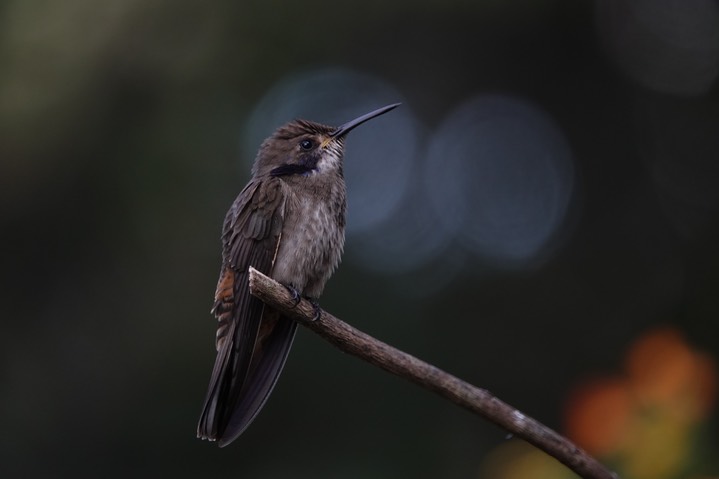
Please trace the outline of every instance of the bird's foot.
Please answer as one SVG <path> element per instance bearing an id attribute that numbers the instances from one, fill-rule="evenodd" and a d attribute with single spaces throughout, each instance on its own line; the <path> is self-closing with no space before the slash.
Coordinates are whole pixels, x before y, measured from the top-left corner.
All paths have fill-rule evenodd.
<path id="1" fill-rule="evenodd" d="M 290 284 L 291 285 L 284 285 L 285 287 L 291 295 L 293 300 L 293 304 L 292 306 L 293 308 L 297 306 L 301 300 L 302 298 L 301 294 L 297 288 Z"/>
<path id="2" fill-rule="evenodd" d="M 312 320 L 314 322 L 321 318 L 322 310 L 317 299 L 317 298 L 306 297 L 306 299 L 310 302 L 313 307 L 314 311 L 314 316 Z"/>
<path id="3" fill-rule="evenodd" d="M 291 295 L 293 300 L 292 308 L 296 307 L 299 304 L 303 297 L 298 289 L 293 286 L 294 285 L 288 284 L 290 285 L 284 285 L 285 287 Z M 315 315 L 312 320 L 313 322 L 316 321 L 320 318 L 322 311 L 317 299 L 307 296 L 303 296 L 310 302 L 313 307 Z"/>

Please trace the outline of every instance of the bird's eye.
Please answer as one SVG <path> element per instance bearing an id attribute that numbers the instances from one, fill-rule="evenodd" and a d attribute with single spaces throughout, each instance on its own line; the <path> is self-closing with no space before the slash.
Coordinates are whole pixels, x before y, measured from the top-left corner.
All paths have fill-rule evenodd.
<path id="1" fill-rule="evenodd" d="M 312 149 L 314 145 L 313 141 L 308 139 L 302 139 L 299 144 L 301 149 L 307 151 Z"/>

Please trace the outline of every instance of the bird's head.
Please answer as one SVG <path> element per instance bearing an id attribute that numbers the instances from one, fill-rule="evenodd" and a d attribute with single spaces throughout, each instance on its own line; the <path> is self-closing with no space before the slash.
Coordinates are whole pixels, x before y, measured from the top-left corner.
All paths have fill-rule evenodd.
<path id="1" fill-rule="evenodd" d="M 344 140 L 350 131 L 364 122 L 383 114 L 397 107 L 399 102 L 373 111 L 348 122 L 338 127 L 329 126 L 305 120 L 295 120 L 277 129 L 273 135 L 265 140 L 259 150 L 253 169 L 253 176 L 291 177 L 296 175 L 303 176 L 309 176 L 319 172 L 342 174 L 342 165 L 344 150 Z"/>

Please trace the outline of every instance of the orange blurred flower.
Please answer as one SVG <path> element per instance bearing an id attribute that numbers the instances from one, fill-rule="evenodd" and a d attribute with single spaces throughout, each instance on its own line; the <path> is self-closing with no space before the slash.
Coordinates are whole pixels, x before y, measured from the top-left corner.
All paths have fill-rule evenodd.
<path id="1" fill-rule="evenodd" d="M 682 337 L 675 329 L 663 328 L 651 332 L 638 340 L 630 350 L 627 356 L 626 366 L 627 376 L 638 403 L 648 407 L 655 405 L 670 406 L 688 422 L 696 422 L 708 413 L 714 401 L 716 389 L 716 373 L 713 362 L 709 357 L 691 350 Z"/>
<path id="2" fill-rule="evenodd" d="M 615 377 L 595 379 L 581 385 L 571 394 L 566 413 L 566 429 L 568 436 L 592 454 L 613 461 L 628 477 L 653 479 L 674 476 L 688 467 L 693 449 L 696 433 L 701 421 L 709 414 L 715 398 L 717 378 L 713 361 L 706 355 L 693 351 L 680 334 L 675 329 L 661 328 L 649 332 L 635 342 L 627 353 L 624 374 Z"/>
<path id="3" fill-rule="evenodd" d="M 591 381 L 576 389 L 570 399 L 566 413 L 569 419 L 565 427 L 567 435 L 593 455 L 604 456 L 612 453 L 617 446 L 626 440 L 627 434 L 626 425 L 631 414 L 632 404 L 626 381 L 620 378 L 604 378 Z"/>
<path id="4" fill-rule="evenodd" d="M 565 413 L 565 433 L 569 438 L 617 471 L 621 477 L 635 479 L 699 478 L 704 465 L 702 454 L 712 450 L 712 446 L 703 443 L 702 423 L 710 413 L 715 399 L 717 384 L 717 375 L 713 360 L 708 356 L 692 349 L 679 332 L 670 328 L 659 328 L 646 333 L 631 345 L 626 355 L 623 373 L 612 376 L 592 379 L 582 384 L 571 393 Z M 526 443 L 510 441 L 498 447 L 487 457 L 480 470 L 480 476 L 498 479 L 556 479 L 577 477 L 552 458 Z"/>

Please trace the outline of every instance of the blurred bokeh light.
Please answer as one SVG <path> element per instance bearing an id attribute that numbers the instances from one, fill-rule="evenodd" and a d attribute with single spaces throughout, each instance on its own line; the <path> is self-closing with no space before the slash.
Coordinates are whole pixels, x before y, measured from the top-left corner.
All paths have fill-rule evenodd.
<path id="1" fill-rule="evenodd" d="M 719 5 L 712 0 L 610 0 L 596 2 L 598 27 L 610 55 L 625 73 L 643 86 L 660 92 L 684 95 L 695 95 L 705 93 L 711 89 L 719 73 Z"/>
<path id="2" fill-rule="evenodd" d="M 498 267 L 526 267 L 543 251 L 562 224 L 569 206 L 574 180 L 571 152 L 562 132 L 546 114 L 521 100 L 499 95 L 487 95 L 468 100 L 442 122 L 427 149 L 428 158 L 424 179 L 430 201 L 436 209 L 437 218 L 448 234 L 456 237 L 479 257 Z"/>
<path id="3" fill-rule="evenodd" d="M 248 161 L 242 165 L 242 173 L 247 171 L 261 142 L 274 130 L 291 119 L 302 118 L 333 125 L 338 125 L 386 104 L 404 100 L 398 91 L 378 78 L 358 72 L 339 69 L 324 69 L 295 75 L 282 80 L 265 95 L 248 118 L 243 146 L 243 157 Z M 345 165 L 345 174 L 348 179 L 349 210 L 348 235 L 364 233 L 393 214 L 406 194 L 410 177 L 405 173 L 411 169 L 413 159 L 418 155 L 417 134 L 410 107 L 406 106 L 392 113 L 391 121 L 384 119 L 364 124 L 349 137 Z"/>

